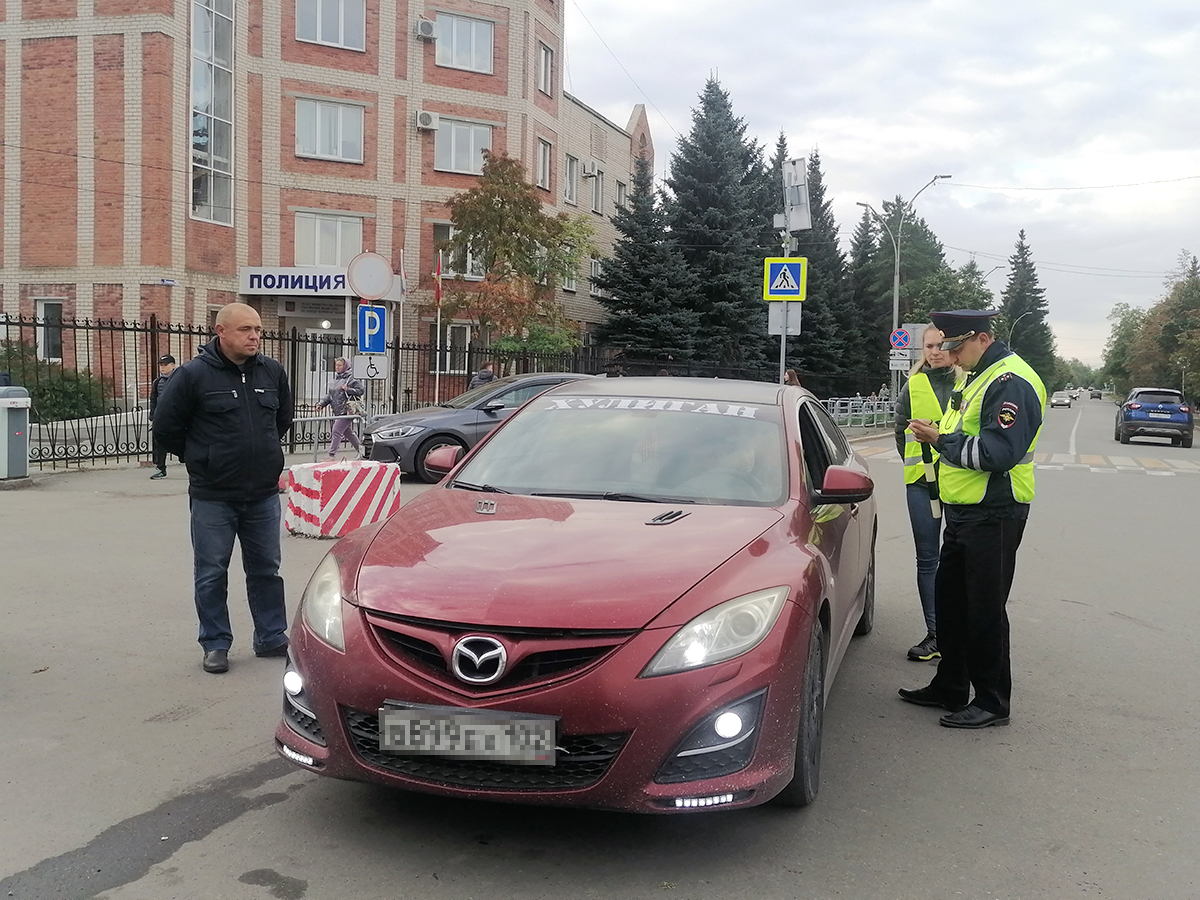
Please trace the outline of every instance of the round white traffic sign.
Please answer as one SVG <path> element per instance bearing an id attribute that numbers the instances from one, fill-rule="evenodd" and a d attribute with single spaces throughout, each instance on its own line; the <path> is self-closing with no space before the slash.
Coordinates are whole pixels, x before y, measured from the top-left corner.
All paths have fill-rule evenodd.
<path id="1" fill-rule="evenodd" d="M 391 265 L 384 256 L 373 252 L 363 252 L 352 259 L 347 268 L 347 282 L 351 290 L 359 297 L 366 300 L 378 300 L 385 296 L 392 290 L 394 275 Z"/>

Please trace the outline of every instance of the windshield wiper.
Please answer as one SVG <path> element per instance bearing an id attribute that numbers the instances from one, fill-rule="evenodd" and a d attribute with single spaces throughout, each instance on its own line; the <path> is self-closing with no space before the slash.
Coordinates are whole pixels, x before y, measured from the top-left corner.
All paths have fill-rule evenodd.
<path id="1" fill-rule="evenodd" d="M 694 504 L 696 500 L 689 498 L 679 498 L 610 491 L 598 492 L 573 492 L 569 491 L 549 492 L 531 491 L 530 496 L 557 497 L 579 499 L 596 499 L 616 501 L 665 503 L 683 503 Z"/>
<path id="2" fill-rule="evenodd" d="M 487 484 L 477 484 L 461 481 L 455 481 L 449 486 L 453 488 L 460 488 L 465 490 L 494 493 L 509 494 L 513 492 Z"/>

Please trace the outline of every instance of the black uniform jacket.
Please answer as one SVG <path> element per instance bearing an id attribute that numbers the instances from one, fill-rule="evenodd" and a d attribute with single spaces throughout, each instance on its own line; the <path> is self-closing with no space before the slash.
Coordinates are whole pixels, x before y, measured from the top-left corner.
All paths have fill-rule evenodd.
<path id="1" fill-rule="evenodd" d="M 1015 501 L 1007 473 L 1026 456 L 1042 424 L 1043 412 L 1041 401 L 1034 387 L 1023 378 L 1011 373 L 1004 373 L 989 384 L 984 393 L 980 421 L 980 434 L 973 442 L 971 458 L 976 463 L 970 467 L 991 473 L 983 501 L 974 505 L 943 504 L 947 518 L 963 521 L 999 518 L 1027 518 L 1029 504 Z M 945 459 L 954 465 L 964 466 L 963 452 L 969 436 L 960 432 L 940 436 L 935 446 Z M 968 393 L 975 378 L 999 360 L 1014 354 L 1003 342 L 996 341 L 989 347 L 968 377 L 963 393 Z"/>
<path id="2" fill-rule="evenodd" d="M 183 455 L 189 475 L 189 495 L 198 500 L 255 501 L 276 493 L 284 461 L 280 439 L 291 427 L 293 416 L 292 399 L 286 374 L 279 362 L 258 353 L 240 368 L 221 354 L 217 338 L 203 347 L 200 355 L 174 372 L 159 398 L 153 422 L 154 437 L 170 452 Z"/>

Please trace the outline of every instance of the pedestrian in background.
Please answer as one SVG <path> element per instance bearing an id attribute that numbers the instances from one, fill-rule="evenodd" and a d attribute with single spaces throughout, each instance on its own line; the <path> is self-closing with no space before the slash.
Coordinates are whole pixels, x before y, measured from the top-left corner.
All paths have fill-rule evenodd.
<path id="1" fill-rule="evenodd" d="M 167 477 L 166 466 L 167 449 L 153 436 L 153 423 L 158 401 L 167 381 L 176 368 L 176 361 L 173 355 L 167 354 L 158 359 L 158 369 L 159 373 L 152 383 L 150 391 L 148 415 L 151 425 L 152 453 L 153 463 L 156 471 L 151 475 L 151 479 L 159 479 Z"/>
<path id="2" fill-rule="evenodd" d="M 784 379 L 784 384 L 790 386 L 802 387 L 801 383 L 794 369 L 786 369 Z"/>
<path id="3" fill-rule="evenodd" d="M 473 375 L 468 385 L 468 389 L 470 389 L 490 383 L 497 377 L 494 371 L 494 363 L 490 361 L 484 364 L 482 368 Z"/>
<path id="4" fill-rule="evenodd" d="M 365 394 L 363 383 L 354 377 L 348 360 L 344 358 L 337 358 L 334 363 L 334 377 L 328 386 L 325 396 L 317 405 L 317 410 L 329 407 L 334 415 L 328 456 L 334 459 L 343 440 L 348 441 L 361 455 L 361 445 L 354 428 L 354 402 Z"/>
<path id="5" fill-rule="evenodd" d="M 226 673 L 233 638 L 228 609 L 228 570 L 235 538 L 240 542 L 249 605 L 254 625 L 253 650 L 260 657 L 286 657 L 288 641 L 283 579 L 278 575 L 281 561 L 279 479 L 284 462 L 281 440 L 293 424 L 292 398 L 287 376 L 279 362 L 259 353 L 262 327 L 258 312 L 244 303 L 230 303 L 218 312 L 215 325 L 217 337 L 203 347 L 200 355 L 172 374 L 159 401 L 154 421 L 154 436 L 171 452 L 183 454 L 188 474 L 194 568 L 194 594 L 205 673 Z"/>
<path id="6" fill-rule="evenodd" d="M 900 390 L 895 413 L 895 437 L 898 450 L 903 459 L 908 511 L 915 545 L 917 587 L 927 633 L 923 639 L 907 651 L 908 660 L 927 661 L 938 657 L 935 599 L 935 581 L 940 550 L 942 521 L 940 511 L 935 516 L 934 506 L 937 490 L 935 474 L 938 454 L 932 447 L 917 440 L 909 430 L 909 419 L 919 419 L 938 424 L 949 402 L 958 374 L 950 364 L 948 354 L 941 350 L 942 332 L 930 324 L 923 332 L 921 358 L 915 363 L 907 382 Z"/>
<path id="7" fill-rule="evenodd" d="M 1046 393 L 1040 377 L 1027 363 L 991 334 L 993 311 L 961 310 L 931 314 L 932 321 L 945 335 L 941 346 L 952 362 L 969 372 L 964 384 L 953 392 L 950 405 L 939 425 L 913 419 L 909 426 L 917 440 L 931 444 L 940 454 L 938 483 L 945 523 L 936 582 L 936 618 L 941 656 L 936 675 L 928 686 L 899 692 L 906 702 L 950 710 L 939 721 L 945 727 L 974 728 L 1009 724 L 1011 676 L 1007 601 L 1015 570 L 1015 561 L 1035 491 L 1033 459 L 1044 416 Z"/>

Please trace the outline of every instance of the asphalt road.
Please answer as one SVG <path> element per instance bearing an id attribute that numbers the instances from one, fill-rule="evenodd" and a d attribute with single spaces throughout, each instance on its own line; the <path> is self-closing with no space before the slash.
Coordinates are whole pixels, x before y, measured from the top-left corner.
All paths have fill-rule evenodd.
<path id="1" fill-rule="evenodd" d="M 1195 835 L 1200 833 L 1197 634 L 1195 514 L 1200 498 L 1200 453 L 1150 439 L 1123 447 L 1112 440 L 1113 403 L 1084 399 L 1069 410 L 1049 410 L 1038 457 L 1038 494 L 1019 559 L 1010 608 L 1015 686 L 1011 727 L 970 733 L 937 727 L 938 712 L 900 703 L 895 688 L 924 684 L 934 668 L 905 660 L 905 649 L 923 635 L 898 460 L 888 439 L 860 445 L 870 458 L 881 509 L 878 614 L 874 633 L 854 643 L 828 698 L 821 795 L 807 811 L 760 809 L 678 817 L 649 817 L 448 801 L 313 777 L 274 758 L 270 739 L 280 711 L 280 661 L 253 658 L 243 588 L 231 578 L 236 642 L 228 675 L 202 674 L 191 601 L 185 486 L 177 466 L 166 481 L 149 481 L 143 468 L 46 476 L 33 490 L 0 493 L 0 756 L 4 761 L 0 847 L 0 897 L 237 900 L 324 898 L 890 898 L 1191 898 L 1200 894 Z M 329 543 L 288 536 L 283 552 L 291 603 Z"/>

